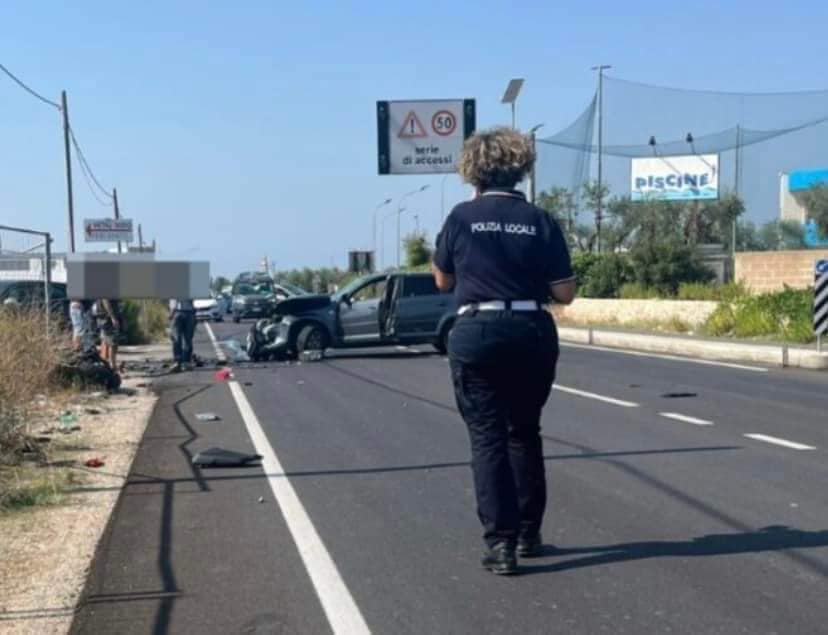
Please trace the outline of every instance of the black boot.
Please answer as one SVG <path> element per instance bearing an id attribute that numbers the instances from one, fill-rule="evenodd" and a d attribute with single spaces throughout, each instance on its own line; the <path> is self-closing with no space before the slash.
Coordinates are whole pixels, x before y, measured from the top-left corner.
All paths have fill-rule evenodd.
<path id="1" fill-rule="evenodd" d="M 517 561 L 514 544 L 503 542 L 497 542 L 484 553 L 481 563 L 483 567 L 488 570 L 497 575 L 511 575 L 517 573 Z"/>
<path id="2" fill-rule="evenodd" d="M 517 552 L 520 557 L 532 558 L 541 556 L 543 553 L 543 542 L 540 532 L 533 535 L 523 535 L 519 537 L 517 545 Z"/>

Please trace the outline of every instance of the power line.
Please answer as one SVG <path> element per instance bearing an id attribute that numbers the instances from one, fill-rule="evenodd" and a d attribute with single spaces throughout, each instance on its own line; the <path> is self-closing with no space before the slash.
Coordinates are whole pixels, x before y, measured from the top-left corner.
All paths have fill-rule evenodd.
<path id="1" fill-rule="evenodd" d="M 70 138 L 78 156 L 79 162 L 82 168 L 88 175 L 91 180 L 107 198 L 111 200 L 112 196 L 110 192 L 100 184 L 99 180 L 97 179 L 80 147 L 73 130 L 70 125 L 69 130 Z M 93 189 L 88 179 L 86 180 L 92 190 Z M 108 205 L 111 203 L 105 203 Z"/>
<path id="2" fill-rule="evenodd" d="M 27 92 L 41 101 L 61 111 L 60 105 L 46 98 L 32 89 L 5 67 L 4 65 L 0 64 L 0 70 L 1 70 L 16 83 Z"/>
<path id="3" fill-rule="evenodd" d="M 84 162 L 79 160 L 78 162 L 85 181 L 89 189 L 93 196 L 100 205 L 107 207 L 113 206 L 113 202 L 102 199 L 96 191 L 90 178 L 91 174 Z M 93 175 L 91 179 L 95 179 Z"/>

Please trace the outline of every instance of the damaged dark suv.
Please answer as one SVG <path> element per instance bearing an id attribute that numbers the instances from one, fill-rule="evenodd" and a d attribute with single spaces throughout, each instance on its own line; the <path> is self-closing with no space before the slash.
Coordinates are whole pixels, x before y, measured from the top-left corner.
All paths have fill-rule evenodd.
<path id="1" fill-rule="evenodd" d="M 456 314 L 452 295 L 440 293 L 431 275 L 426 273 L 371 274 L 356 280 L 333 295 L 312 295 L 290 298 L 277 304 L 273 318 L 258 321 L 250 330 L 247 340 L 247 353 L 252 360 L 293 358 L 305 352 L 321 352 L 328 348 L 346 348 L 426 344 L 434 345 L 441 353 L 446 351 L 448 334 Z"/>

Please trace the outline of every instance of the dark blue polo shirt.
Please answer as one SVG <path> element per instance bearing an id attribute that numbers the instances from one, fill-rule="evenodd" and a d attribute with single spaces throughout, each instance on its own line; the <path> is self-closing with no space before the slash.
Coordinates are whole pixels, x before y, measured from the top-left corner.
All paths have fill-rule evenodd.
<path id="1" fill-rule="evenodd" d="M 438 237 L 433 263 L 442 271 L 456 276 L 455 299 L 457 305 L 495 300 L 534 300 L 545 304 L 550 298 L 550 285 L 574 279 L 566 241 L 558 224 L 550 214 L 528 203 L 521 192 L 512 190 L 488 190 L 476 199 L 457 205 L 449 215 Z"/>

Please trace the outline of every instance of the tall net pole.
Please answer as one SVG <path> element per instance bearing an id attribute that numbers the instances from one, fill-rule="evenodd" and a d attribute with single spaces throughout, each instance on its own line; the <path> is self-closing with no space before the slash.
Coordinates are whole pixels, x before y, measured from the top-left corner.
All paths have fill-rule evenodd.
<path id="1" fill-rule="evenodd" d="M 598 72 L 598 147 L 597 178 L 598 196 L 596 208 L 596 247 L 599 254 L 601 251 L 601 230 L 603 207 L 603 194 L 602 190 L 603 178 L 603 85 L 604 71 L 612 67 L 608 65 L 601 65 L 591 68 Z"/>

